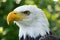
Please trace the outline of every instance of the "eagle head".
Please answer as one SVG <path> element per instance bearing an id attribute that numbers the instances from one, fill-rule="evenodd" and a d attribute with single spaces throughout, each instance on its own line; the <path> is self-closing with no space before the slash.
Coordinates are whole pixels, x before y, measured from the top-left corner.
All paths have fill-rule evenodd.
<path id="1" fill-rule="evenodd" d="M 49 24 L 47 19 L 43 11 L 34 5 L 22 5 L 24 6 L 20 6 L 16 8 L 11 12 L 10 12 L 7 17 L 7 21 L 8 25 L 11 21 L 15 21 L 13 22 L 16 23 L 19 28 L 19 37 L 21 38 L 23 35 L 25 39 L 26 35 L 28 35 L 35 38 L 36 37 L 39 35 L 43 36 L 47 34 L 45 33 L 49 33 Z"/>

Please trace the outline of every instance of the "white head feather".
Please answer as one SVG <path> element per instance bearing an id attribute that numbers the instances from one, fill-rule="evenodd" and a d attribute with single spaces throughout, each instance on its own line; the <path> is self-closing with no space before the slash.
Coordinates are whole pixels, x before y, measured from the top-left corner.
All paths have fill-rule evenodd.
<path id="1" fill-rule="evenodd" d="M 26 11 L 26 10 L 30 11 L 30 15 L 26 17 L 28 17 L 28 20 L 17 21 L 13 21 L 19 26 L 20 30 L 19 28 L 19 37 L 25 36 L 24 37 L 25 39 L 26 35 L 28 35 L 35 38 L 36 37 L 39 35 L 43 36 L 46 35 L 46 31 L 48 34 L 50 30 L 49 29 L 49 24 L 47 19 L 43 11 L 35 6 L 33 5 L 25 5 L 18 7 L 15 9 L 13 10 L 19 12 Z"/>

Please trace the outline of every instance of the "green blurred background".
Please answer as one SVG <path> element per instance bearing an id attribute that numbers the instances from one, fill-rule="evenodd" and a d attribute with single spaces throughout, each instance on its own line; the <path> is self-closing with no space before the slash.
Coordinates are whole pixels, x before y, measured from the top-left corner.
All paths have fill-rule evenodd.
<path id="1" fill-rule="evenodd" d="M 59 38 L 60 36 L 60 0 L 0 0 L 0 40 L 18 40 L 18 33 L 19 29 L 16 24 L 13 23 L 13 22 L 8 25 L 6 21 L 6 18 L 9 12 L 10 12 L 17 7 L 23 5 L 30 5 L 28 4 L 32 5 L 35 5 L 39 8 L 43 10 L 46 15 L 46 16 L 48 19 L 50 24 L 50 28 L 53 33 L 55 33 Z"/>

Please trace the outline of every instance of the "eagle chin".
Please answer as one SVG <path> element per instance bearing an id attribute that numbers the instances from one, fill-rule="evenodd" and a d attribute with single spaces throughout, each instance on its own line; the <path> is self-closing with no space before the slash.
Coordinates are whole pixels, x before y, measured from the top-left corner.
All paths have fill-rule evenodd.
<path id="1" fill-rule="evenodd" d="M 20 6 L 18 7 L 8 14 L 7 18 L 7 22 L 9 25 L 9 22 L 14 21 L 15 24 L 16 22 L 16 24 L 19 28 L 19 40 L 60 40 L 58 38 L 54 37 L 50 31 L 49 27 L 49 23 L 43 11 L 35 6 L 36 5 L 22 5 L 24 6 Z"/>

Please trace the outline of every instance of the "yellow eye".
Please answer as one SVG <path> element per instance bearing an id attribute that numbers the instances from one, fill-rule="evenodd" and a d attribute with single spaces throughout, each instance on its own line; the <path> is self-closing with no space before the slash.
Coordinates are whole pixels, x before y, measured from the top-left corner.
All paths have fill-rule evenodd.
<path id="1" fill-rule="evenodd" d="M 31 14 L 30 13 L 30 11 L 24 11 L 23 13 L 27 15 Z"/>

